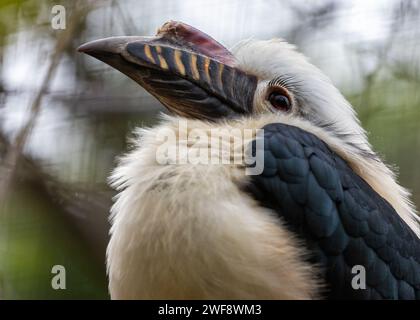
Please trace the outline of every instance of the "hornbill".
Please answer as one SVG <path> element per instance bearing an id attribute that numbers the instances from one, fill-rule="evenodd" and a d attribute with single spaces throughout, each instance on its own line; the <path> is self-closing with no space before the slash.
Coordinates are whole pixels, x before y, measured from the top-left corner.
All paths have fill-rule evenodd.
<path id="1" fill-rule="evenodd" d="M 313 299 L 420 299 L 420 235 L 418 217 L 409 197 L 409 192 L 398 184 L 394 174 L 372 149 L 352 107 L 326 76 L 291 45 L 280 39 L 265 41 L 243 40 L 230 51 L 206 34 L 184 23 L 171 21 L 163 25 L 154 37 L 113 37 L 85 43 L 79 50 L 108 64 L 133 79 L 161 102 L 173 115 L 163 115 L 160 124 L 153 128 L 135 130 L 132 151 L 122 158 L 109 180 L 119 193 L 111 210 L 111 236 L 107 251 L 107 266 L 111 299 Z M 187 158 L 189 154 L 210 148 L 213 129 L 222 128 L 228 142 L 237 138 L 247 154 L 232 162 L 231 144 L 222 143 L 215 163 L 190 163 Z M 254 175 L 246 172 L 257 165 L 244 160 L 259 152 L 262 156 L 261 170 Z M 189 134 L 197 130 L 204 133 L 206 138 L 196 142 L 191 142 Z M 359 286 L 354 285 L 355 267 L 362 268 L 365 278 L 360 277 Z M 162 139 L 162 132 L 174 132 L 174 139 Z M 168 155 L 165 163 L 158 162 L 157 153 Z M 187 122 L 186 134 L 182 134 L 181 121 Z M 246 129 L 252 129 L 254 133 L 244 139 Z"/>

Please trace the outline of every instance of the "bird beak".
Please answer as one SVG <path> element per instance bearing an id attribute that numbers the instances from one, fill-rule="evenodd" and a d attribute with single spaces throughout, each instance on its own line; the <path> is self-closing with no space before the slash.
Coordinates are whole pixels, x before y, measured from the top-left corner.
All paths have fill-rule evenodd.
<path id="1" fill-rule="evenodd" d="M 170 21 L 161 28 L 155 37 L 114 37 L 93 41 L 80 46 L 78 50 L 94 57 L 108 64 L 133 79 L 153 95 L 169 109 L 175 113 L 189 118 L 213 120 L 224 117 L 234 117 L 240 115 L 248 114 L 252 112 L 254 94 L 257 86 L 257 78 L 235 67 L 236 60 L 231 53 L 219 43 L 204 33 L 184 23 Z"/>

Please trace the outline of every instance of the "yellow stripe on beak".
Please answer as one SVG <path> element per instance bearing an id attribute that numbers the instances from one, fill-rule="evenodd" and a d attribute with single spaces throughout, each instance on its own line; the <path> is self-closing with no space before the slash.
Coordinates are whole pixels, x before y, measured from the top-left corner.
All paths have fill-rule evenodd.
<path id="1" fill-rule="evenodd" d="M 186 72 L 185 71 L 185 67 L 181 60 L 181 52 L 179 50 L 175 49 L 174 50 L 174 60 L 176 67 L 180 73 L 181 75 L 185 76 Z"/>
<path id="2" fill-rule="evenodd" d="M 162 50 L 160 46 L 157 46 L 155 47 L 157 52 L 159 61 L 159 65 L 162 69 L 167 70 L 168 70 L 168 65 L 166 61 L 162 55 Z"/>
<path id="3" fill-rule="evenodd" d="M 199 80 L 200 78 L 199 72 L 197 66 L 197 56 L 194 54 L 190 54 L 191 60 L 191 69 L 193 77 L 195 80 Z"/>
<path id="4" fill-rule="evenodd" d="M 219 66 L 218 71 L 219 71 L 218 74 L 219 84 L 220 88 L 223 88 L 223 82 L 222 78 L 224 67 L 224 65 L 222 64 L 217 64 L 218 68 Z"/>
<path id="5" fill-rule="evenodd" d="M 156 62 L 153 57 L 151 51 L 150 46 L 146 44 L 144 46 L 144 51 L 145 55 L 149 60 L 151 62 L 154 64 L 156 64 Z"/>
<path id="6" fill-rule="evenodd" d="M 209 73 L 210 59 L 207 57 L 205 57 L 204 60 L 204 70 L 208 81 L 211 82 L 210 71 Z"/>

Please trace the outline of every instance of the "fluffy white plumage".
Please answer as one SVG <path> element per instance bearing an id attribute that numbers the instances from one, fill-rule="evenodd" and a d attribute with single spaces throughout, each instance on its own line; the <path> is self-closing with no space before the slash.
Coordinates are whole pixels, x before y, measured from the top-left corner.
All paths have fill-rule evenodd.
<path id="1" fill-rule="evenodd" d="M 249 40 L 243 41 L 236 45 L 232 50 L 238 62 L 238 66 L 242 69 L 259 76 L 260 80 L 258 90 L 261 94 L 255 96 L 255 104 L 260 105 L 267 103 L 264 98 L 264 88 L 271 79 L 280 76 L 285 76 L 290 83 L 290 89 L 294 94 L 299 112 L 295 116 L 307 120 L 317 127 L 323 127 L 328 130 L 329 134 L 340 139 L 340 149 L 346 154 L 345 159 L 349 159 L 352 166 L 379 194 L 390 202 L 402 218 L 414 231 L 420 238 L 419 217 L 410 199 L 410 192 L 398 184 L 394 172 L 376 155 L 368 141 L 366 131 L 362 128 L 354 110 L 350 104 L 333 84 L 330 79 L 317 68 L 309 62 L 307 58 L 296 50 L 295 46 L 279 39 L 274 39 L 269 41 Z"/>
<path id="2" fill-rule="evenodd" d="M 161 144 L 156 138 L 156 133 L 163 127 L 176 129 L 178 118 L 165 116 L 160 126 L 147 130 L 139 130 L 134 138 L 134 148 L 123 158 L 111 177 L 111 183 L 120 192 L 112 209 L 111 239 L 107 251 L 111 298 L 238 298 L 269 298 L 308 299 L 316 297 L 321 285 L 312 277 L 313 269 L 301 261 L 305 251 L 296 240 L 267 209 L 261 208 L 248 196 L 241 192 L 239 187 L 247 181 L 243 168 L 237 165 L 189 165 L 163 166 L 156 163 L 156 150 Z M 188 121 L 189 129 L 200 128 L 210 132 L 211 127 L 260 128 L 269 123 L 281 122 L 297 126 L 316 135 L 347 161 L 355 171 L 389 202 L 413 230 L 420 235 L 415 211 L 409 200 L 409 193 L 397 183 L 391 170 L 375 155 L 351 106 L 321 71 L 311 64 L 289 44 L 280 40 L 261 41 L 249 40 L 238 44 L 233 51 L 241 69 L 257 75 L 260 78 L 253 106 L 262 113 L 255 117 L 214 124 L 193 120 Z M 263 94 L 269 82 L 279 76 L 287 80 L 298 108 L 289 114 L 262 112 L 268 108 Z"/>

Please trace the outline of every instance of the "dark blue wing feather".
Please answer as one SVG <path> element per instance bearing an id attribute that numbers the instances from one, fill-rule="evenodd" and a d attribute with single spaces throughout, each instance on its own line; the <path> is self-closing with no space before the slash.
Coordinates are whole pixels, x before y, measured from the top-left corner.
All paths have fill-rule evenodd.
<path id="1" fill-rule="evenodd" d="M 325 296 L 329 298 L 348 299 L 420 299 L 420 240 L 399 216 L 390 204 L 379 195 L 322 141 L 314 135 L 292 126 L 277 123 L 264 126 L 264 169 L 261 175 L 251 177 L 251 184 L 246 188 L 263 206 L 273 209 L 293 232 L 298 234 L 305 242 L 311 254 L 310 261 L 321 266 L 322 275 L 327 285 Z M 354 276 L 351 271 L 354 265 L 363 265 L 366 271 L 366 289 L 353 290 L 351 283 Z M 254 141 L 253 148 L 257 145 Z"/>

